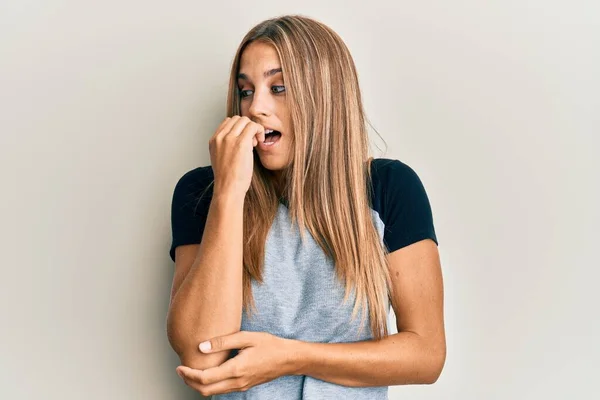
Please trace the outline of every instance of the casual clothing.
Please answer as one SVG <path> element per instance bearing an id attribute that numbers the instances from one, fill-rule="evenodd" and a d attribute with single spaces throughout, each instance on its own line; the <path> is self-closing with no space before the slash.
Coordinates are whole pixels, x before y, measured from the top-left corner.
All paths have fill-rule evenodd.
<path id="1" fill-rule="evenodd" d="M 353 321 L 351 315 L 354 304 L 354 294 L 343 304 L 345 286 L 337 280 L 332 260 L 326 256 L 307 230 L 304 243 L 301 239 L 297 225 L 293 226 L 286 204 L 280 201 L 276 216 L 267 236 L 262 284 L 252 281 L 252 289 L 257 311 L 250 318 L 243 312 L 241 330 L 267 332 L 280 337 L 312 342 L 334 343 L 339 342 L 352 342 L 372 339 L 368 315 L 364 326 L 359 336 L 360 312 Z M 437 244 L 430 204 L 421 180 L 409 166 L 397 160 L 379 158 L 372 161 L 371 217 L 389 253 L 423 239 L 431 239 Z M 237 400 L 246 399 L 271 400 L 293 400 L 362 399 L 379 400 L 388 399 L 388 387 L 348 387 L 327 382 L 308 376 L 283 376 L 277 379 L 254 387 L 245 392 L 237 392 L 213 396 L 215 400 Z M 175 248 L 182 244 L 200 243 L 212 194 L 212 186 L 199 203 L 198 198 L 214 177 L 211 165 L 190 170 L 180 179 L 174 190 L 172 206 L 172 243 L 169 256 L 175 261 Z"/>

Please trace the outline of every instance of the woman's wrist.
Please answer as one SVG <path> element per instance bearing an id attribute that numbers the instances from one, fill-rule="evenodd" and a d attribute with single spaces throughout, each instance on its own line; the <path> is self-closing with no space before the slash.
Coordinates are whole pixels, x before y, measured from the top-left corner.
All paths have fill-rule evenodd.
<path id="1" fill-rule="evenodd" d="M 292 339 L 285 339 L 288 348 L 285 353 L 288 355 L 284 366 L 285 374 L 283 375 L 304 375 L 310 359 L 310 343 Z"/>
<path id="2" fill-rule="evenodd" d="M 245 194 L 240 191 L 217 189 L 216 187 L 213 193 L 212 199 L 220 205 L 225 207 L 232 206 L 243 206 L 245 199 Z"/>

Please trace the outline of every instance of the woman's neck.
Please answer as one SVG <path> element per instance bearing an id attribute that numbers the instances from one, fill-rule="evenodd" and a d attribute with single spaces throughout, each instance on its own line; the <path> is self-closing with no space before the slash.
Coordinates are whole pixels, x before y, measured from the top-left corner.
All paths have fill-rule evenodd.
<path id="1" fill-rule="evenodd" d="M 285 176 L 284 171 L 276 170 L 278 171 L 271 171 L 271 173 L 273 178 L 273 182 L 277 197 L 280 198 L 284 195 L 285 181 Z"/>

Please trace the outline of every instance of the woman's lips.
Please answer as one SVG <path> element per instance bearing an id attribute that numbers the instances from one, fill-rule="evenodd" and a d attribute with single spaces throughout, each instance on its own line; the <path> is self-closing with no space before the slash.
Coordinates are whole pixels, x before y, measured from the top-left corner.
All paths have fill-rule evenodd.
<path id="1" fill-rule="evenodd" d="M 282 136 L 280 132 L 276 131 L 271 131 L 275 132 L 280 134 L 273 135 L 269 137 L 266 137 L 265 142 L 260 142 L 258 146 L 261 150 L 269 151 L 279 147 L 278 144 L 280 143 Z"/>

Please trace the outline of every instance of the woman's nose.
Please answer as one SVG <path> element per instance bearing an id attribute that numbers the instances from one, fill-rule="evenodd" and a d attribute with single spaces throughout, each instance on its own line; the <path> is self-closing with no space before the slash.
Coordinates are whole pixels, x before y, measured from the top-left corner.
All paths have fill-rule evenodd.
<path id="1" fill-rule="evenodd" d="M 266 116 L 270 114 L 271 106 L 268 98 L 268 94 L 255 92 L 253 96 L 251 104 L 249 109 L 249 113 L 253 116 Z"/>

